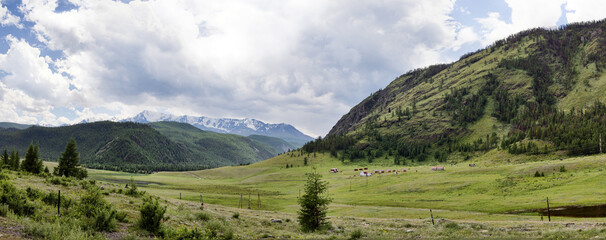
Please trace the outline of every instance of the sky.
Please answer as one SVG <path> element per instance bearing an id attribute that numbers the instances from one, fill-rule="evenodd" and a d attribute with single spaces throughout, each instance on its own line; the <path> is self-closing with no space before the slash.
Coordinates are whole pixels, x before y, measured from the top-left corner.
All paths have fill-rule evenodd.
<path id="1" fill-rule="evenodd" d="M 312 137 L 325 136 L 333 125 L 354 106 L 372 93 L 386 86 L 398 76 L 412 69 L 458 60 L 462 54 L 474 51 L 516 32 L 535 27 L 553 28 L 568 23 L 606 19 L 606 0 L 376 0 L 370 1 L 348 0 L 297 0 L 289 1 L 227 0 L 223 1 L 183 0 L 112 1 L 108 0 L 0 0 L 0 121 L 59 126 L 89 120 L 107 120 L 131 117 L 144 110 L 183 115 L 236 118 L 252 118 L 271 123 L 289 123 Z"/>

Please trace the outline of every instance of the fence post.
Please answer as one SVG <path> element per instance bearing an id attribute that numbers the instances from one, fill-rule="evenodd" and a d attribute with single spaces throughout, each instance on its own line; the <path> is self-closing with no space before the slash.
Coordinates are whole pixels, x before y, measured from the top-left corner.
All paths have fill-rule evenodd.
<path id="1" fill-rule="evenodd" d="M 59 197 L 61 197 L 60 192 L 60 190 L 58 190 L 58 202 L 57 206 L 58 212 L 58 216 L 61 216 L 60 211 L 61 198 Z"/>
<path id="2" fill-rule="evenodd" d="M 249 191 L 248 207 L 248 209 L 251 209 L 251 195 Z"/>
<path id="3" fill-rule="evenodd" d="M 548 218 L 549 223 L 550 221 L 550 214 L 549 201 L 547 196 L 546 200 L 547 198 L 546 202 L 547 200 L 547 206 Z"/>
<path id="4" fill-rule="evenodd" d="M 435 223 L 433 217 L 432 211 L 430 208 L 430 213 L 432 222 L 432 226 L 433 224 L 435 227 Z"/>

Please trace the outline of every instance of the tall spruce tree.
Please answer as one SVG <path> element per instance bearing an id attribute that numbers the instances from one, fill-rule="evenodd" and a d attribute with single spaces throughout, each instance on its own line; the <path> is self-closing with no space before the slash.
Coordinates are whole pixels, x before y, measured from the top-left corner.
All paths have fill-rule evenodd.
<path id="1" fill-rule="evenodd" d="M 37 145 L 35 146 L 31 142 L 29 146 L 25 156 L 25 160 L 21 163 L 21 169 L 25 171 L 37 174 L 41 173 L 43 169 L 43 165 L 41 160 L 39 158 L 39 149 Z"/>
<path id="2" fill-rule="evenodd" d="M 8 164 L 9 162 L 9 157 L 8 153 L 6 149 L 5 148 L 3 154 L 2 159 L 2 163 L 1 161 L 0 166 L 3 165 L 10 165 Z"/>
<path id="3" fill-rule="evenodd" d="M 298 213 L 298 217 L 302 230 L 308 232 L 317 230 L 329 226 L 329 224 L 326 219 L 327 209 L 328 211 L 328 205 L 332 200 L 326 194 L 328 183 L 321 180 L 321 174 L 314 172 L 308 174 L 308 178 L 304 188 L 305 193 L 298 201 L 301 207 Z"/>
<path id="4" fill-rule="evenodd" d="M 11 152 L 10 163 L 10 169 L 13 170 L 18 171 L 20 166 L 20 157 L 18 151 L 15 151 L 14 148 Z"/>
<path id="5" fill-rule="evenodd" d="M 74 177 L 78 177 L 80 171 L 86 171 L 79 168 L 80 164 L 79 163 L 79 154 L 76 147 L 76 142 L 74 138 L 70 138 L 70 139 L 66 145 L 65 149 L 58 161 L 59 164 L 54 173 L 59 176 Z"/>

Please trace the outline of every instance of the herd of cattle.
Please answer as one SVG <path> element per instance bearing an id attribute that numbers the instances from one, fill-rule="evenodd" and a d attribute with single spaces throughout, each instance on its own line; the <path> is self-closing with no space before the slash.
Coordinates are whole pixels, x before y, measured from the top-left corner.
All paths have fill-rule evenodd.
<path id="1" fill-rule="evenodd" d="M 354 171 L 358 171 L 360 172 L 359 176 L 372 176 L 372 174 L 392 173 L 396 174 L 399 172 L 407 172 L 407 169 L 404 168 L 400 170 L 394 169 L 395 170 L 390 169 L 384 170 L 376 170 L 368 171 L 368 168 L 355 168 Z M 444 171 L 446 167 L 442 166 L 437 166 L 439 167 L 431 167 L 432 172 L 433 171 Z M 337 173 L 339 172 L 338 168 L 331 168 L 329 172 L 332 173 Z M 476 165 L 474 164 L 469 164 L 469 167 L 476 167 Z"/>

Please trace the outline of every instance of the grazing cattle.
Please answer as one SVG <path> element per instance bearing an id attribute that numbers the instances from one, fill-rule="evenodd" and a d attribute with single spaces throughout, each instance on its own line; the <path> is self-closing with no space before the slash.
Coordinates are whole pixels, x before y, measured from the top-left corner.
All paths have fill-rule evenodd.
<path id="1" fill-rule="evenodd" d="M 338 173 L 338 169 L 336 168 L 331 168 L 329 172 L 332 173 Z"/>
<path id="2" fill-rule="evenodd" d="M 368 170 L 368 168 L 364 168 L 364 170 Z"/>
<path id="3" fill-rule="evenodd" d="M 380 170 L 380 173 L 384 173 L 386 171 L 384 170 Z"/>
<path id="4" fill-rule="evenodd" d="M 367 172 L 368 171 L 362 171 L 364 172 L 360 172 L 360 176 L 364 176 L 369 177 L 367 176 L 372 176 L 372 174 Z"/>
<path id="5" fill-rule="evenodd" d="M 469 164 L 469 167 L 476 167 L 476 164 Z"/>
<path id="6" fill-rule="evenodd" d="M 406 169 L 402 169 L 402 172 L 406 172 L 408 170 Z"/>
<path id="7" fill-rule="evenodd" d="M 374 170 L 374 173 L 379 173 L 379 170 Z"/>
<path id="8" fill-rule="evenodd" d="M 358 171 L 358 169 L 354 169 L 354 171 Z"/>
<path id="9" fill-rule="evenodd" d="M 432 167 L 431 170 L 434 171 L 444 171 L 445 170 L 443 166 L 439 166 L 441 167 Z"/>

